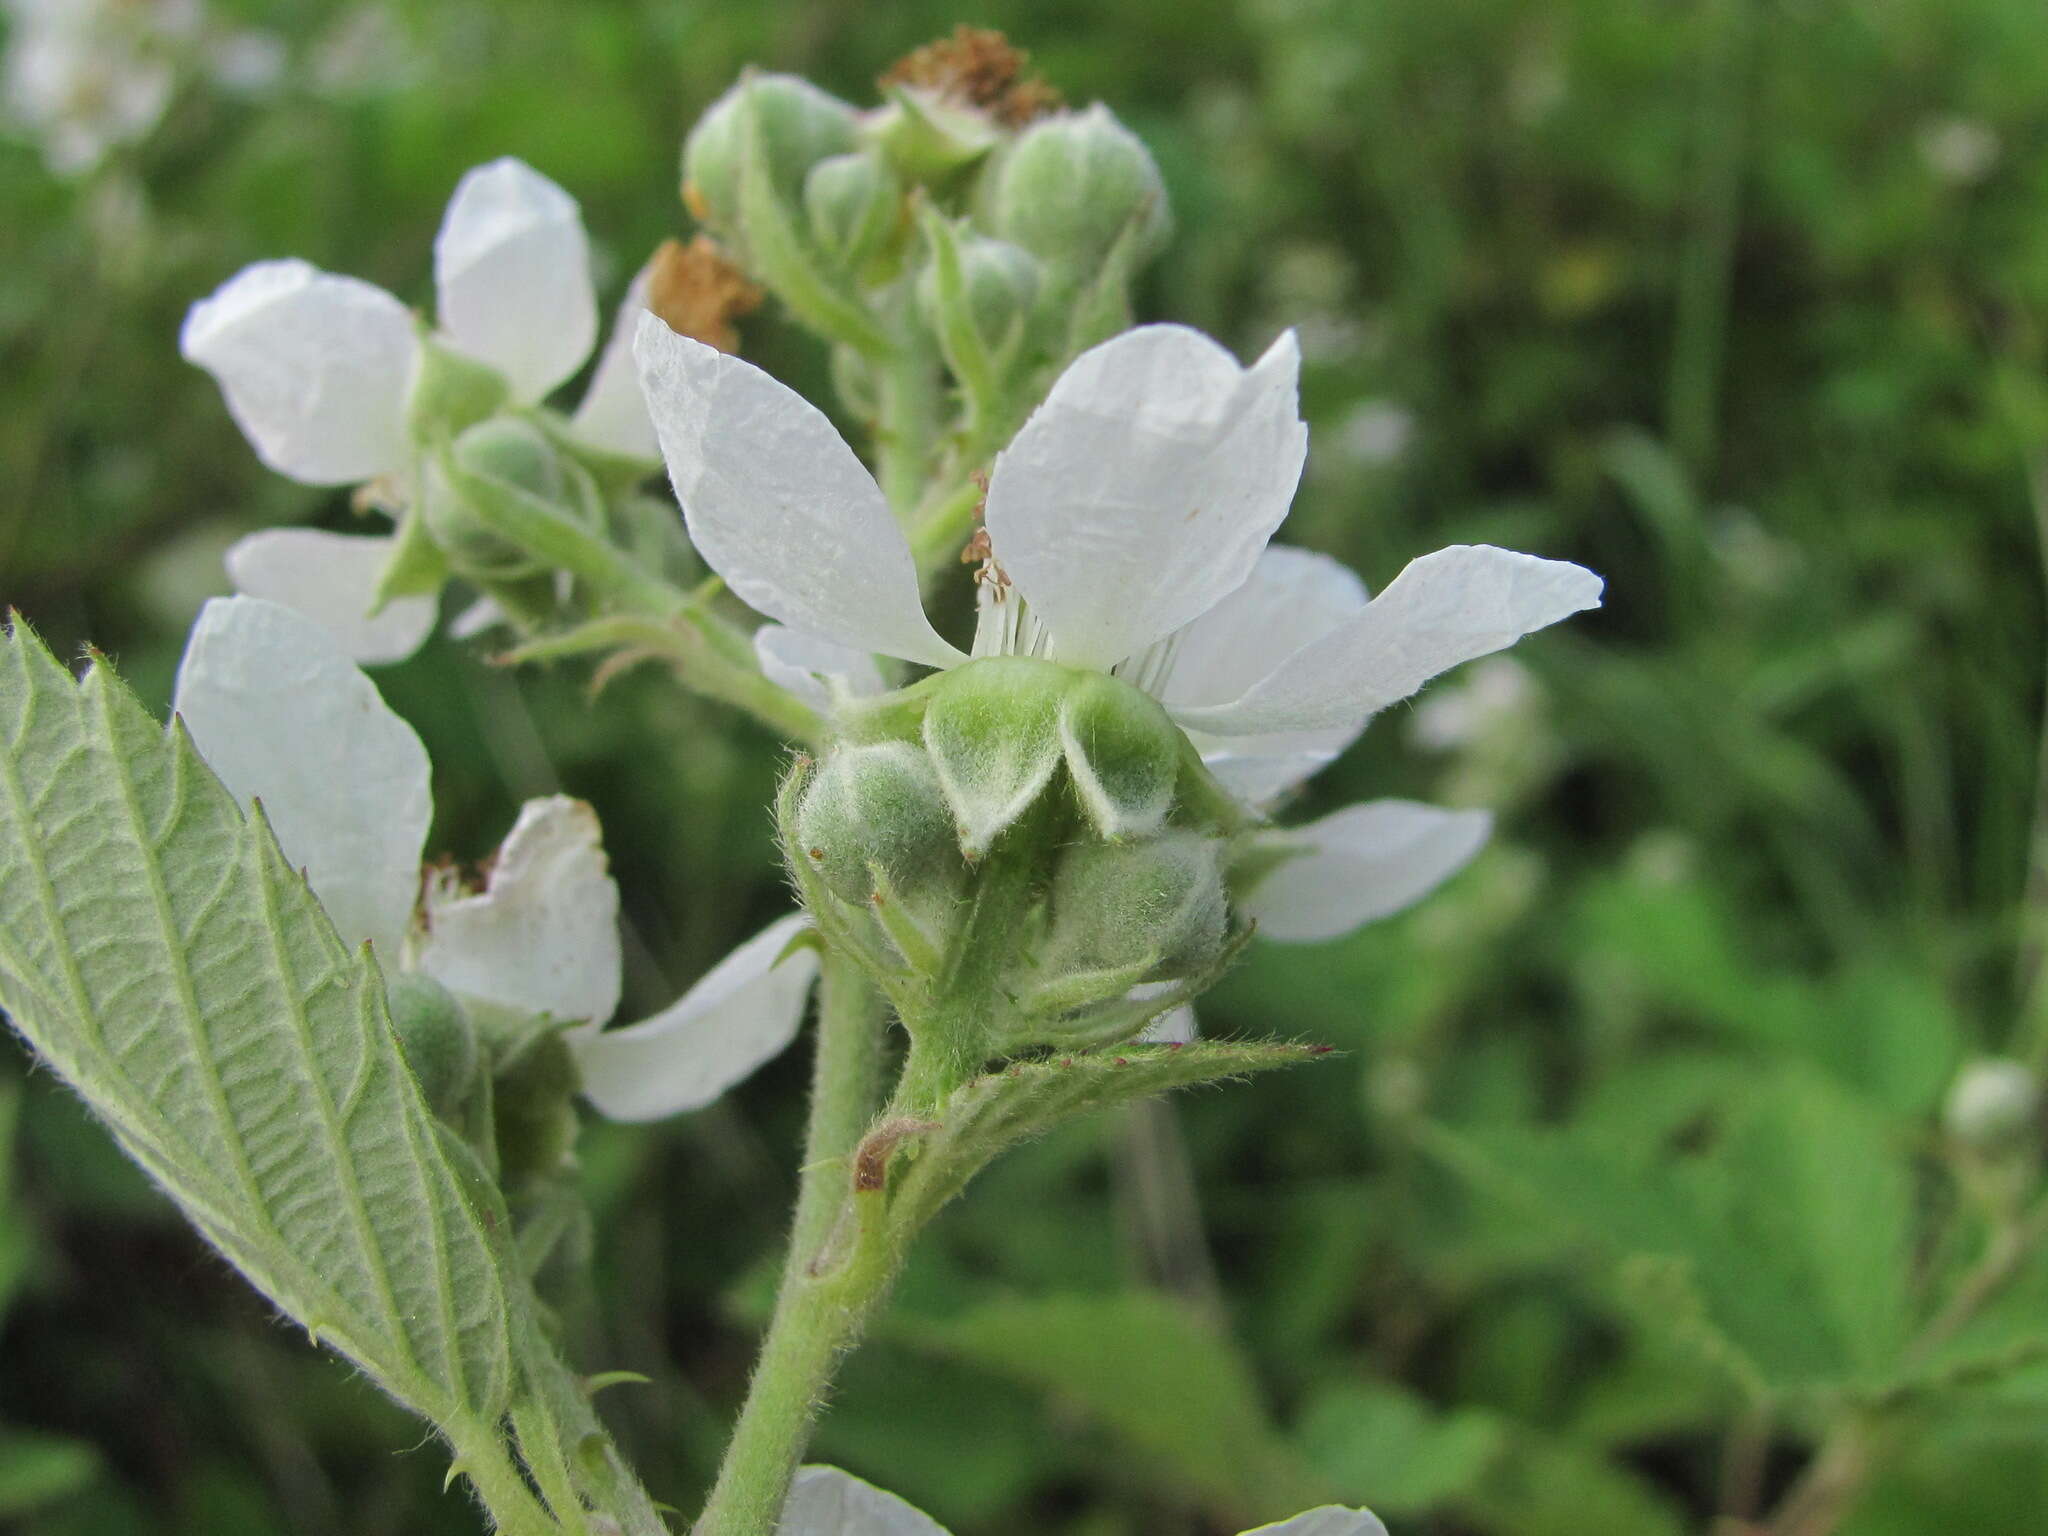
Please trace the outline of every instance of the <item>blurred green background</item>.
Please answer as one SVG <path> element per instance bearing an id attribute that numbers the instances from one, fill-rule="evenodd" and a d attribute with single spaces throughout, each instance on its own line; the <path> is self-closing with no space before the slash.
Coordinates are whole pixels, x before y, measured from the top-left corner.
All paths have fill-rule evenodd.
<path id="1" fill-rule="evenodd" d="M 1499 838 L 1473 869 L 1413 914 L 1313 950 L 1264 945 L 1205 1008 L 1205 1027 L 1330 1041 L 1332 1063 L 1068 1132 L 1011 1156 L 941 1221 L 834 1405 L 816 1449 L 972 1535 L 1226 1532 L 1327 1496 L 1373 1502 L 1400 1536 L 1639 1536 L 1750 1529 L 1845 1424 L 1866 1456 L 1859 1497 L 1779 1536 L 2038 1533 L 2048 1494 L 2048 1267 L 2017 1260 L 1959 1326 L 1945 1312 L 2038 1176 L 2039 1123 L 1974 1149 L 1942 1129 L 1940 1106 L 1958 1066 L 1985 1052 L 2048 1059 L 2035 907 L 2042 640 L 2039 498 L 2048 497 L 2048 83 L 2039 0 L 1118 0 L 955 7 L 816 3 L 209 0 L 210 27 L 261 29 L 275 78 L 187 61 L 163 121 L 84 176 L 53 176 L 31 135 L 0 143 L 0 593 L 61 649 L 101 645 L 155 707 L 227 541 L 266 523 L 347 520 L 345 504 L 262 471 L 175 337 L 185 307 L 250 259 L 293 253 L 422 301 L 441 204 L 470 164 L 518 154 L 580 198 L 612 295 L 654 242 L 687 226 L 674 187 L 681 133 L 746 64 L 798 71 L 861 104 L 892 59 L 961 20 L 1005 28 L 1072 102 L 1106 99 L 1156 150 L 1180 226 L 1142 301 L 1249 354 L 1287 323 L 1302 328 L 1312 461 L 1287 536 L 1341 555 L 1376 584 L 1440 544 L 1482 540 L 1584 562 L 1608 577 L 1608 605 L 1383 717 L 1299 810 L 1385 793 L 1499 807 Z M 120 1158 L 74 1100 L 10 1046 L 0 1062 L 0 1525 L 35 1536 L 459 1533 L 479 1527 L 415 1425 L 281 1326 Z M 646 675 L 589 698 L 583 673 L 494 671 L 445 638 L 379 680 L 434 755 L 441 851 L 483 855 L 521 797 L 561 785 L 598 806 L 628 907 L 631 1009 L 656 1006 L 784 905 L 765 815 L 778 744 Z M 575 1321 L 583 1365 L 652 1375 L 604 1401 L 658 1497 L 695 1506 L 743 1384 L 792 1185 L 805 1063 L 793 1052 L 714 1109 L 647 1131 L 592 1126 L 582 1153 L 600 1232 L 595 1293 Z M 822 398 L 819 351 L 771 313 L 748 324 L 747 353 Z"/>

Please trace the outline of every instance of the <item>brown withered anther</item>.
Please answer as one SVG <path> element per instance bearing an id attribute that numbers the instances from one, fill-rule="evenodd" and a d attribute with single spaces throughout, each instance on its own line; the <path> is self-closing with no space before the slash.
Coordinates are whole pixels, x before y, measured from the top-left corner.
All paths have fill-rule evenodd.
<path id="1" fill-rule="evenodd" d="M 1063 100 L 1056 89 L 1028 68 L 1030 54 L 1013 46 L 1001 31 L 974 28 L 962 23 L 951 36 L 924 45 L 897 61 L 878 80 L 883 89 L 900 84 L 932 92 L 948 103 L 978 110 L 1005 126 L 1019 127 L 1060 108 Z"/>
<path id="2" fill-rule="evenodd" d="M 733 322 L 759 308 L 765 297 L 709 235 L 699 234 L 687 243 L 669 239 L 655 252 L 649 278 L 648 307 L 674 331 L 729 353 L 736 350 L 740 340 Z"/>

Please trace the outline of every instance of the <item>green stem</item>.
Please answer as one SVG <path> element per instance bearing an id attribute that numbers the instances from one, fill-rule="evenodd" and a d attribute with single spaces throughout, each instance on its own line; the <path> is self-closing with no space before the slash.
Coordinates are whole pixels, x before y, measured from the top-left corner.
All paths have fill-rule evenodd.
<path id="1" fill-rule="evenodd" d="M 468 1479 L 501 1536 L 563 1536 L 563 1529 L 548 1513 L 510 1459 L 503 1441 L 492 1426 L 467 1425 L 446 1427 L 455 1452 L 456 1471 Z"/>
<path id="2" fill-rule="evenodd" d="M 830 950 L 823 958 L 820 985 L 820 1012 L 804 1163 L 783 1284 L 785 1288 L 825 1242 L 842 1210 L 850 1182 L 847 1163 L 879 1109 L 883 1094 L 883 1047 L 887 1021 L 879 994 L 855 963 Z"/>
<path id="3" fill-rule="evenodd" d="M 840 1356 L 852 1344 L 895 1271 L 894 1246 L 878 1233 L 857 1229 L 850 1253 L 832 1269 L 825 1266 L 827 1248 L 843 1222 L 852 1187 L 850 1158 L 880 1105 L 885 1014 L 875 990 L 853 962 L 828 950 L 824 959 L 812 1098 L 798 1201 L 773 1319 L 714 1489 L 694 1532 L 700 1536 L 770 1536 Z"/>

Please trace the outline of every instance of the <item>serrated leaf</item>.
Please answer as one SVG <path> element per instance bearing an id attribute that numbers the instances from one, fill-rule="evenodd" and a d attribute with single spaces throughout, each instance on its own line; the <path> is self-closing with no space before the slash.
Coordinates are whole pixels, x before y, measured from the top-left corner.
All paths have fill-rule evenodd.
<path id="1" fill-rule="evenodd" d="M 1011 1377 L 1062 1399 L 1105 1426 L 1207 1505 L 1243 1516 L 1314 1503 L 1326 1493 L 1272 1425 L 1249 1365 L 1232 1341 L 1170 1298 L 1152 1292 L 1002 1300 L 981 1306 L 941 1323 L 922 1323 L 907 1331 L 910 1341 Z"/>
<path id="2" fill-rule="evenodd" d="M 395 1396 L 440 1424 L 491 1422 L 508 1401 L 512 1375 L 506 1299 L 485 1218 L 442 1152 L 434 1124 L 392 1036 L 375 956 L 345 949 L 301 876 L 287 864 L 259 813 L 245 817 L 178 727 L 161 729 L 102 663 L 77 681 L 18 623 L 0 647 L 0 1003 L 33 1046 L 100 1114 L 126 1149 L 237 1267 L 316 1338 L 343 1351 Z"/>
<path id="3" fill-rule="evenodd" d="M 1183 1045 L 1123 1046 L 1112 1051 L 1080 1052 L 1013 1064 L 1002 1070 L 968 1080 L 941 1105 L 936 1122 L 915 1137 L 917 1157 L 901 1175 L 890 1199 L 890 1221 L 915 1229 L 1001 1151 L 1082 1114 L 1185 1087 L 1218 1082 L 1316 1058 L 1325 1048 L 1291 1043 L 1214 1040 Z"/>

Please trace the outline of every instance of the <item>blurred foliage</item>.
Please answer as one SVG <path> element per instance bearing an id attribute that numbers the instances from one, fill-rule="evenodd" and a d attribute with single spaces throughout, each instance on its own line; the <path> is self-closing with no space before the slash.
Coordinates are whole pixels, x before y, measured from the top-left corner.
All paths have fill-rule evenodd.
<path id="1" fill-rule="evenodd" d="M 1947 1312 L 2038 1168 L 2039 1139 L 1990 1155 L 1943 1134 L 1938 1108 L 1959 1062 L 1990 1051 L 2048 1064 L 2048 1015 L 2029 889 L 2043 649 L 2036 497 L 2048 496 L 2048 123 L 2037 0 L 1281 0 L 1012 4 L 965 18 L 1007 28 L 1073 102 L 1106 98 L 1159 153 L 1180 226 L 1144 306 L 1252 350 L 1285 323 L 1302 327 L 1312 462 L 1289 532 L 1384 582 L 1411 554 L 1478 539 L 1586 562 L 1609 577 L 1608 608 L 1523 648 L 1505 689 L 1454 681 L 1374 729 L 1301 809 L 1377 793 L 1473 798 L 1504 807 L 1497 847 L 1417 913 L 1314 951 L 1262 946 L 1205 1009 L 1205 1027 L 1310 1036 L 1342 1047 L 1341 1063 L 1058 1135 L 1009 1158 L 942 1221 L 827 1418 L 817 1453 L 884 1482 L 960 1531 L 1108 1536 L 1232 1529 L 1309 1491 L 1375 1502 L 1404 1536 L 1661 1536 L 1767 1510 L 1846 1427 L 1874 1472 L 1843 1536 L 2035 1532 L 2048 1491 L 2048 1267 L 2018 1264 L 1956 1325 Z M 0 592 L 61 648 L 92 639 L 160 702 L 186 626 L 239 530 L 348 511 L 262 470 L 174 339 L 185 306 L 249 259 L 294 253 L 415 297 L 445 195 L 469 164 L 517 153 L 579 195 L 614 291 L 655 241 L 680 229 L 675 152 L 688 122 L 750 63 L 800 72 L 859 102 L 891 59 L 963 18 L 942 6 L 396 0 L 384 6 L 213 0 L 215 12 L 286 40 L 288 72 L 268 96 L 187 85 L 156 132 L 82 181 L 54 181 L 31 145 L 0 146 Z M 470 1532 L 405 1418 L 273 1324 L 61 1092 L 24 1076 L 16 1197 L 0 1209 L 0 1518 L 31 1534 Z M 764 810 L 779 749 L 729 715 L 631 675 L 590 703 L 583 674 L 494 672 L 443 639 L 381 681 L 434 754 L 441 850 L 481 856 L 524 796 L 561 785 L 598 805 L 628 906 L 631 1005 L 656 1005 L 783 904 Z M 793 1057 L 708 1112 L 649 1131 L 593 1126 L 583 1156 L 599 1219 L 599 1275 L 579 1322 L 585 1364 L 652 1374 L 605 1403 L 659 1496 L 688 1508 L 707 1485 L 744 1378 L 788 1196 L 805 1068 Z M 749 325 L 748 354 L 820 396 L 824 359 L 771 314 Z"/>

